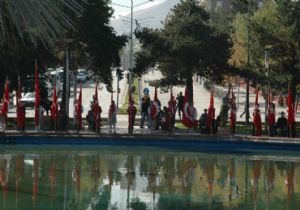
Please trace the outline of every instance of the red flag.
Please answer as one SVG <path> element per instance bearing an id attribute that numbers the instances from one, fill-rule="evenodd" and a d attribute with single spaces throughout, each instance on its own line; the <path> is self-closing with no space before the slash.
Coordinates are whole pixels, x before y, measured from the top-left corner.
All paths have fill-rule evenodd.
<path id="1" fill-rule="evenodd" d="M 79 94 L 78 101 L 76 109 L 77 117 L 78 125 L 78 129 L 81 129 L 82 127 L 82 83 L 80 86 L 80 90 Z"/>
<path id="2" fill-rule="evenodd" d="M 7 80 L 5 84 L 4 97 L 4 104 L 3 102 L 2 110 L 1 110 L 3 115 L 6 115 L 8 111 L 9 97 L 9 83 Z"/>
<path id="3" fill-rule="evenodd" d="M 39 112 L 40 100 L 39 81 L 39 77 L 37 61 L 35 59 L 35 126 L 37 127 L 39 124 Z"/>
<path id="4" fill-rule="evenodd" d="M 129 91 L 129 105 L 133 105 L 133 101 L 131 93 Z"/>
<path id="5" fill-rule="evenodd" d="M 158 96 L 157 95 L 157 89 L 155 86 L 154 98 L 153 102 L 150 108 L 150 116 L 152 119 L 156 118 L 159 112 Z"/>
<path id="6" fill-rule="evenodd" d="M 95 98 L 98 102 L 98 82 L 95 87 Z"/>
<path id="7" fill-rule="evenodd" d="M 20 78 L 18 78 L 18 86 L 16 94 L 16 104 L 17 106 L 16 107 L 18 108 L 21 97 L 21 92 L 22 90 Z"/>
<path id="8" fill-rule="evenodd" d="M 293 125 L 291 124 L 295 123 L 295 114 L 293 102 L 291 89 L 289 87 L 288 96 L 288 125 Z"/>
<path id="9" fill-rule="evenodd" d="M 231 128 L 234 128 L 235 127 L 236 119 L 236 111 L 235 96 L 232 88 L 231 95 L 231 101 L 230 116 L 230 124 Z"/>
<path id="10" fill-rule="evenodd" d="M 168 106 L 169 112 L 173 114 L 174 115 L 175 115 L 176 109 L 176 100 L 175 102 L 172 89 L 171 87 L 170 94 L 170 101 L 168 102 Z"/>
<path id="11" fill-rule="evenodd" d="M 208 116 L 207 123 L 206 123 L 208 128 L 211 128 L 212 126 L 212 122 L 215 118 L 215 114 L 214 101 L 214 95 L 213 91 L 211 91 L 210 98 L 210 104 L 208 108 Z"/>
<path id="12" fill-rule="evenodd" d="M 214 107 L 214 95 L 212 90 L 211 92 L 210 98 L 210 102 L 209 109 L 215 108 Z"/>
<path id="13" fill-rule="evenodd" d="M 157 87 L 155 86 L 154 100 L 156 103 L 158 100 L 157 91 Z"/>
<path id="14" fill-rule="evenodd" d="M 51 113 L 51 116 L 53 120 L 56 120 L 57 119 L 58 109 L 57 95 L 56 92 L 56 83 L 53 88 L 53 97 L 52 101 L 51 110 L 50 109 Z"/>
<path id="15" fill-rule="evenodd" d="M 7 79 L 5 86 L 4 100 L 8 103 L 9 103 L 9 83 Z"/>

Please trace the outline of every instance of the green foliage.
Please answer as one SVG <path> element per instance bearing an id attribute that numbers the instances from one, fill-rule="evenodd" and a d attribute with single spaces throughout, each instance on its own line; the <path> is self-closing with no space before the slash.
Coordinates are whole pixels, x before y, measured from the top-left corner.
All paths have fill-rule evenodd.
<path id="1" fill-rule="evenodd" d="M 82 11 L 81 0 L 67 0 L 69 1 L 61 0 L 51 1 L 15 0 L 1 0 L 0 5 L 0 45 L 13 37 L 13 38 L 18 37 L 24 41 L 29 40 L 36 48 L 40 42 L 46 45 L 53 45 L 55 40 L 66 32 L 70 28 L 73 26 L 73 16 L 80 16 Z"/>
<path id="2" fill-rule="evenodd" d="M 18 39 L 13 40 L 9 39 L 0 46 L 0 95 L 3 92 L 5 79 L 8 78 L 10 81 L 10 89 L 12 90 L 17 88 L 18 80 L 18 76 L 20 76 L 21 81 L 24 85 L 27 79 L 27 76 L 34 76 L 34 66 L 35 59 L 37 59 L 39 71 L 42 75 L 45 72 L 47 64 L 56 64 L 58 61 L 54 55 L 51 49 L 46 48 L 41 42 L 37 44 L 36 49 L 29 41 Z M 33 83 L 29 85 L 33 85 Z"/>
<path id="3" fill-rule="evenodd" d="M 210 16 L 203 7 L 198 5 L 196 0 L 182 1 L 172 9 L 167 19 L 164 24 L 164 28 L 160 30 L 142 29 L 136 32 L 136 36 L 142 44 L 142 51 L 136 54 L 136 67 L 134 71 L 140 74 L 145 72 L 151 68 L 157 66 L 162 72 L 166 80 L 160 82 L 165 85 L 173 85 L 182 84 L 182 81 L 185 81 L 192 95 L 192 75 L 195 73 L 202 76 L 211 78 L 216 81 L 220 81 L 228 68 L 228 59 L 231 54 L 231 46 L 230 37 L 225 33 L 219 31 L 210 25 L 209 20 Z"/>
<path id="4" fill-rule="evenodd" d="M 235 44 L 234 46 L 235 52 L 233 58 L 239 64 L 241 68 L 245 68 L 246 64 L 247 44 L 248 44 L 247 33 L 249 33 L 249 42 L 250 64 L 247 69 L 251 70 L 252 74 L 256 75 L 255 80 L 262 84 L 266 83 L 270 79 L 271 85 L 273 88 L 286 89 L 288 81 L 290 81 L 294 94 L 296 90 L 296 86 L 300 81 L 300 76 L 299 72 L 300 68 L 300 43 L 299 39 L 300 33 L 300 20 L 300 1 L 294 1 L 278 0 L 277 3 L 271 2 L 267 3 L 260 9 L 255 12 L 248 20 L 246 15 L 237 15 L 234 24 L 235 29 L 234 40 Z M 270 52 L 270 76 L 267 75 L 264 65 L 265 48 L 269 48 Z"/>
<path id="5" fill-rule="evenodd" d="M 124 46 L 127 39 L 126 36 L 118 36 L 111 26 L 109 24 L 109 20 L 112 16 L 113 12 L 107 1 L 103 0 L 89 0 L 85 7 L 85 10 L 82 17 L 79 21 L 79 25 L 77 30 L 77 34 L 76 41 L 80 41 L 86 45 L 85 49 L 89 56 L 90 63 L 89 64 L 90 69 L 94 71 L 100 81 L 106 84 L 111 87 L 112 78 L 111 71 L 111 66 L 119 66 L 120 62 L 119 51 Z"/>

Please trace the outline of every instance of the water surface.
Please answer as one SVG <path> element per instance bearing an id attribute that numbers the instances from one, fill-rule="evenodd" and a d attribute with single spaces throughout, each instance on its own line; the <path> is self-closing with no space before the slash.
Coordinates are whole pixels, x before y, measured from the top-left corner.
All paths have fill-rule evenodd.
<path id="1" fill-rule="evenodd" d="M 160 150 L 156 148 L 129 148 L 116 146 L 112 147 L 80 148 L 72 149 L 65 147 L 10 147 L 2 148 L 0 158 L 0 180 L 2 192 L 0 196 L 0 209 L 13 209 L 17 210 L 36 209 L 74 210 L 113 209 L 126 209 L 141 210 L 145 209 L 168 210 L 187 209 L 244 210 L 284 210 L 299 210 L 300 204 L 300 156 L 260 155 L 197 153 L 167 150 Z"/>

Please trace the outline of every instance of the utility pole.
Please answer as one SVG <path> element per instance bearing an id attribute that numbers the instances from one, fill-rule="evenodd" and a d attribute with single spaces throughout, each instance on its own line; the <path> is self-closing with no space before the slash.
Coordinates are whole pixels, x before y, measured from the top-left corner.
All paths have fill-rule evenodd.
<path id="1" fill-rule="evenodd" d="M 120 4 L 112 3 L 114 5 L 127 8 L 130 8 L 131 13 L 130 14 L 130 54 L 129 71 L 128 81 L 129 83 L 129 89 L 130 93 L 132 91 L 133 75 L 133 40 L 133 21 L 134 23 L 133 14 L 133 9 L 137 7 L 147 3 L 149 2 L 153 2 L 155 0 L 147 0 L 141 3 L 139 3 L 135 5 L 134 4 L 133 0 L 131 0 L 131 5 L 129 6 Z"/>
<path id="2" fill-rule="evenodd" d="M 129 90 L 131 94 L 132 88 L 132 84 L 133 80 L 132 82 L 133 74 L 132 76 L 133 64 L 133 6 L 134 8 L 133 4 L 133 0 L 131 0 L 131 11 L 130 28 L 130 60 L 129 77 Z"/>
<path id="3" fill-rule="evenodd" d="M 247 70 L 249 73 L 250 57 L 250 7 L 252 3 L 252 0 L 248 0 L 248 5 L 247 10 L 248 8 L 247 17 Z M 249 88 L 250 90 L 249 83 L 249 79 L 247 76 L 246 81 L 246 100 L 245 104 L 246 124 L 249 125 L 250 114 L 249 109 Z"/>

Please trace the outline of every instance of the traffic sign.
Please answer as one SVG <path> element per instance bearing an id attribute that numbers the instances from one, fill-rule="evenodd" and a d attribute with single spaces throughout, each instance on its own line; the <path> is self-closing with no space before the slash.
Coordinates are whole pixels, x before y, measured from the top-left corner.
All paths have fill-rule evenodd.
<path id="1" fill-rule="evenodd" d="M 149 91 L 150 92 L 148 88 L 144 88 L 143 93 L 147 95 L 149 95 Z"/>

